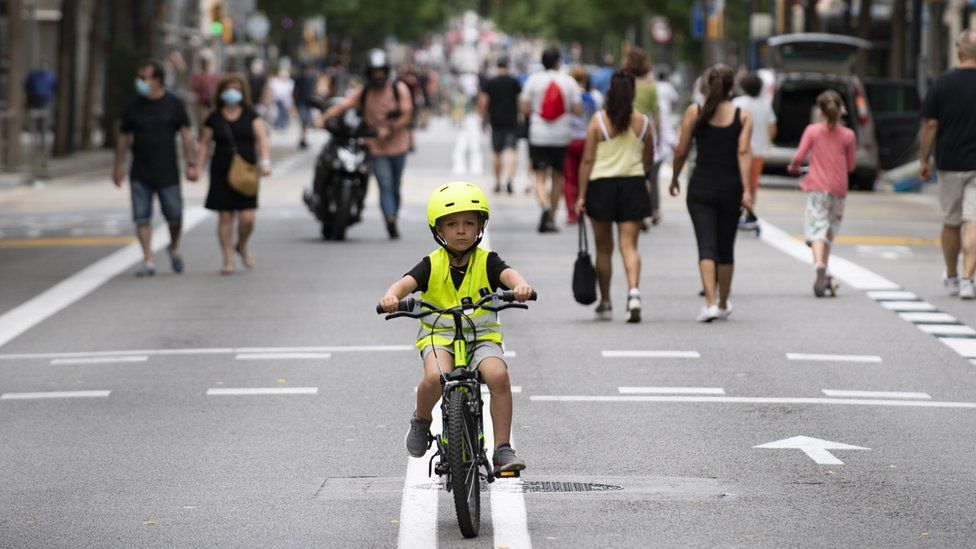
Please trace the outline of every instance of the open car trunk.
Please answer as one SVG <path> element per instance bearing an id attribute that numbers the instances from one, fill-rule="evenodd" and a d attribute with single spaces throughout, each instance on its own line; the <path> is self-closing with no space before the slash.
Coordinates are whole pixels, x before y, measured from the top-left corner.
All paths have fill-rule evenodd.
<path id="1" fill-rule="evenodd" d="M 840 123 L 858 132 L 855 110 L 851 104 L 852 91 L 849 84 L 841 82 L 818 82 L 807 80 L 798 80 L 794 82 L 786 81 L 781 84 L 773 100 L 773 107 L 777 117 L 777 135 L 773 141 L 776 146 L 794 148 L 799 145 L 803 132 L 807 125 L 821 121 L 820 114 L 816 106 L 817 96 L 826 90 L 833 89 L 839 93 L 847 108 L 847 117 L 842 116 Z"/>

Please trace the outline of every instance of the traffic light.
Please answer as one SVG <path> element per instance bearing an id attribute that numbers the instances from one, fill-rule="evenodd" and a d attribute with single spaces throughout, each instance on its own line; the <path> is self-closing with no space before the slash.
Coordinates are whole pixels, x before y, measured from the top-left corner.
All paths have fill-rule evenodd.
<path id="1" fill-rule="evenodd" d="M 226 8 L 221 0 L 217 0 L 211 4 L 209 13 L 210 19 L 210 31 L 213 37 L 223 36 L 225 31 Z"/>

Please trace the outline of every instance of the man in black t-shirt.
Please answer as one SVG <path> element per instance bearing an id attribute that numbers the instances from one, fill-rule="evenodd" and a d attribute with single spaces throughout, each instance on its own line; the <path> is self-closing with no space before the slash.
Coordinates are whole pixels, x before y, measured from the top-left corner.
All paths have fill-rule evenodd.
<path id="1" fill-rule="evenodd" d="M 186 177 L 191 181 L 197 181 L 198 173 L 194 160 L 195 156 L 194 143 L 186 108 L 182 101 L 166 91 L 163 85 L 163 68 L 157 61 L 144 61 L 138 67 L 135 84 L 139 96 L 126 107 L 121 118 L 116 146 L 116 158 L 112 182 L 120 188 L 124 179 L 124 161 L 131 142 L 132 160 L 129 173 L 133 213 L 136 230 L 144 255 L 144 263 L 136 272 L 136 276 L 153 276 L 155 272 L 151 240 L 152 230 L 151 221 L 154 195 L 158 196 L 162 212 L 169 225 L 171 239 L 168 249 L 173 270 L 177 273 L 182 272 L 184 264 L 179 249 L 182 224 L 182 199 L 175 141 L 175 134 L 180 133 L 183 143 L 184 155 L 187 160 Z"/>
<path id="2" fill-rule="evenodd" d="M 922 106 L 923 125 L 920 149 L 921 178 L 926 181 L 932 174 L 930 159 L 934 143 L 940 190 L 940 198 L 944 216 L 941 239 L 946 268 L 943 280 L 950 295 L 958 295 L 963 299 L 976 299 L 976 286 L 973 279 L 976 274 L 976 102 L 971 101 L 976 95 L 976 30 L 966 30 L 956 40 L 957 54 L 961 63 L 958 67 L 942 74 L 929 91 Z M 963 277 L 959 278 L 957 266 L 961 248 L 963 256 Z"/>
<path id="3" fill-rule="evenodd" d="M 490 125 L 493 151 L 493 168 L 495 176 L 495 193 L 501 192 L 503 159 L 507 193 L 513 194 L 513 180 L 516 167 L 517 155 L 516 150 L 518 138 L 518 99 L 522 87 L 515 78 L 509 75 L 507 58 L 501 57 L 497 61 L 498 75 L 484 83 L 479 98 L 479 111 L 485 124 Z"/>

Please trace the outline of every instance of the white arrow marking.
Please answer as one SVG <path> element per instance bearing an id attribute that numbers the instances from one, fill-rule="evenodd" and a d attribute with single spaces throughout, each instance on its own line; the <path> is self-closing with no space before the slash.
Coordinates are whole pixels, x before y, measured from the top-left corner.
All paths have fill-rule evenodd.
<path id="1" fill-rule="evenodd" d="M 867 448 L 803 436 L 798 436 L 756 446 L 753 448 L 784 449 L 798 449 L 804 452 L 806 455 L 817 463 L 823 465 L 840 465 L 844 463 L 838 459 L 827 450 L 871 450 Z"/>

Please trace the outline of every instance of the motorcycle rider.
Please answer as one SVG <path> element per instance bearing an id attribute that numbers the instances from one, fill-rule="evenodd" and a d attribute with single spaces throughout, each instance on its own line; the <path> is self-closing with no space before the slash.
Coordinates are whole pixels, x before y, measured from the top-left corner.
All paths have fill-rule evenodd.
<path id="1" fill-rule="evenodd" d="M 397 220 L 400 203 L 400 184 L 407 154 L 410 147 L 410 129 L 413 106 L 410 90 L 406 84 L 391 78 L 390 62 L 386 53 L 381 48 L 368 51 L 365 70 L 366 84 L 349 91 L 343 101 L 332 106 L 317 121 L 317 127 L 324 127 L 326 122 L 341 115 L 350 109 L 357 109 L 366 124 L 376 129 L 378 135 L 365 141 L 370 154 L 372 169 L 380 188 L 380 201 L 390 239 L 399 239 Z"/>

